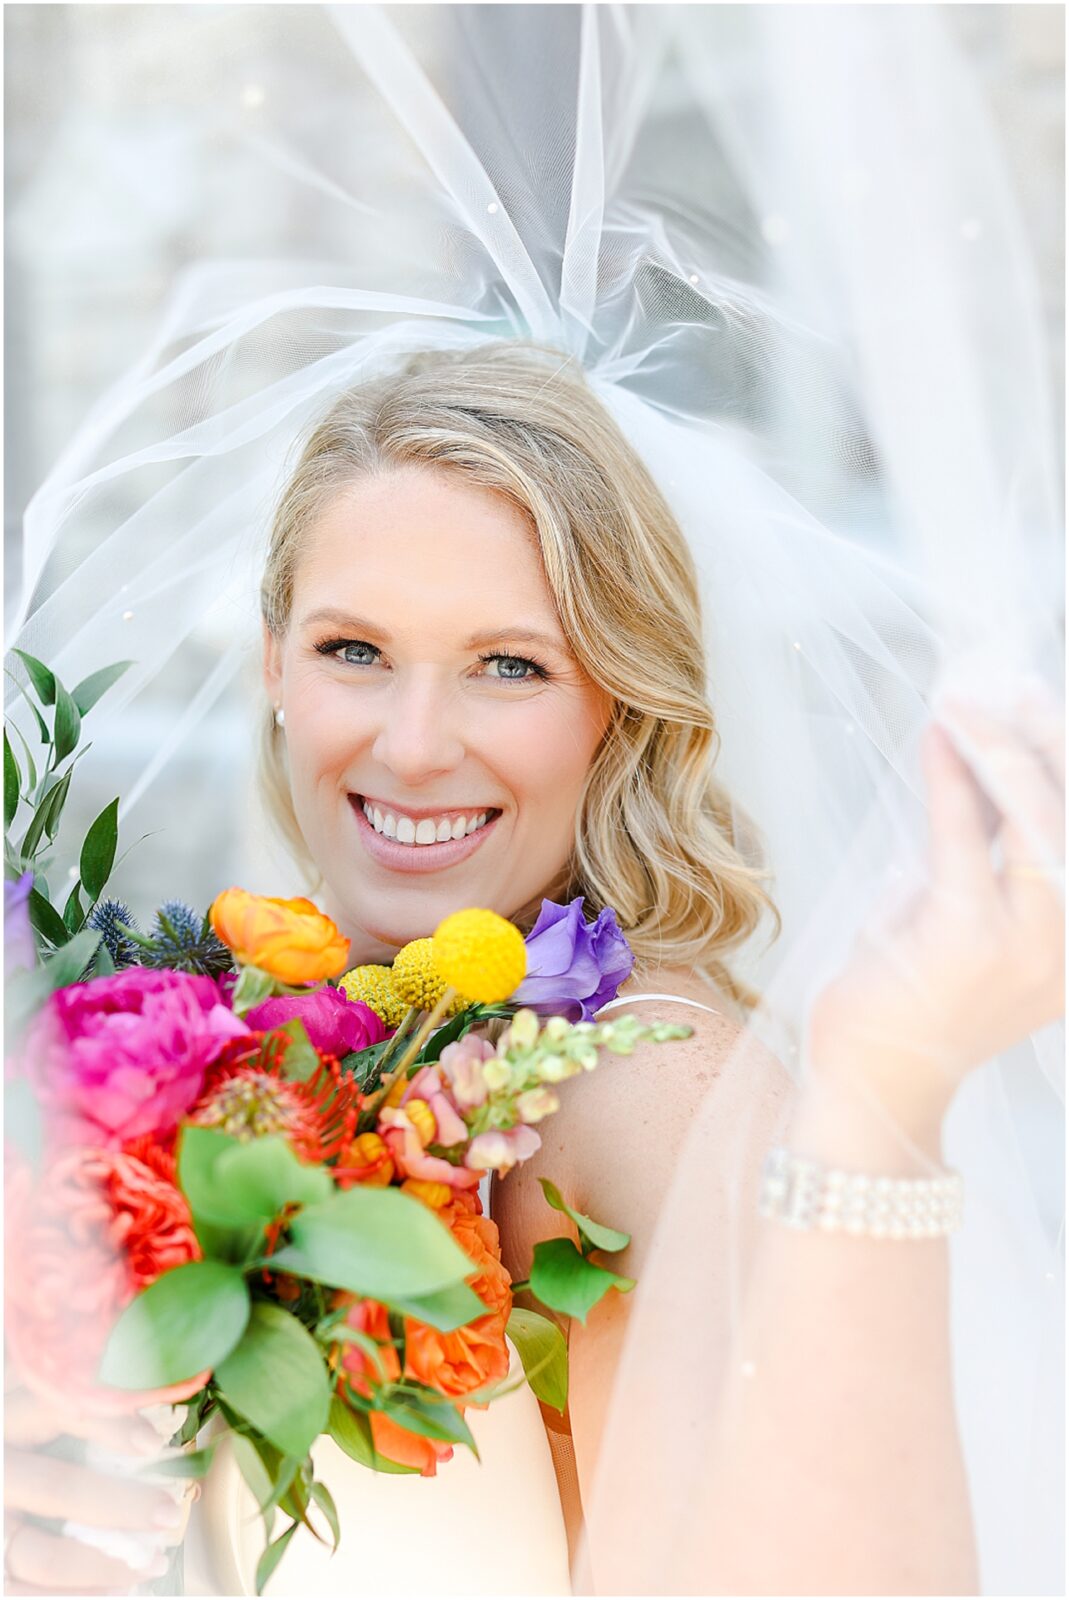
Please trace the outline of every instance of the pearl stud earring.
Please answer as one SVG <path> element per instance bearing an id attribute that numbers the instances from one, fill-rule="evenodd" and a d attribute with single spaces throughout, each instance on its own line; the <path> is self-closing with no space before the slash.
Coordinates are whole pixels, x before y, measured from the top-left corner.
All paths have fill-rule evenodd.
<path id="1" fill-rule="evenodd" d="M 284 709 L 279 706 L 274 708 L 274 722 L 277 727 L 283 727 L 285 722 L 285 716 Z"/>

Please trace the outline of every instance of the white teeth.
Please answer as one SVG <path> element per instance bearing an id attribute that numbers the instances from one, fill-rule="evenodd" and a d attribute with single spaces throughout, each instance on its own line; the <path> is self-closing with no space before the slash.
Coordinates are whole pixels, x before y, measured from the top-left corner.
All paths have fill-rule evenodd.
<path id="1" fill-rule="evenodd" d="M 367 801 L 362 801 L 362 810 L 377 833 L 406 845 L 424 846 L 453 839 L 458 839 L 472 833 L 486 823 L 489 813 L 484 812 L 470 816 L 459 815 L 454 818 L 421 818 L 418 822 L 404 815 L 396 816 L 391 812 L 383 810 Z"/>

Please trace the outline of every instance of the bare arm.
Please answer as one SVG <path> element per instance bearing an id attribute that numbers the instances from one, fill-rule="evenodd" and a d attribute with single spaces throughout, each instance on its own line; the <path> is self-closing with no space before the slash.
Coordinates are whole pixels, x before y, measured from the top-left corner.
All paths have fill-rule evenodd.
<path id="1" fill-rule="evenodd" d="M 839 1235 L 797 1233 L 749 1214 L 737 1220 L 738 1199 L 712 1164 L 701 1205 L 705 1262 L 728 1262 L 733 1229 L 750 1268 L 737 1361 L 733 1362 L 700 1482 L 694 1484 L 693 1520 L 705 1533 L 692 1547 L 694 1571 L 677 1576 L 684 1593 L 971 1593 L 977 1590 L 972 1528 L 953 1405 L 949 1351 L 946 1245 L 937 1239 L 897 1245 Z M 722 1062 L 736 1050 L 729 1072 L 744 1074 L 754 1116 L 747 1136 L 748 1186 L 754 1191 L 763 1150 L 782 1138 L 817 1158 L 859 1170 L 903 1172 L 901 1142 L 841 1105 L 795 1094 L 782 1066 L 727 1018 L 679 1011 L 696 1029 L 689 1041 L 645 1048 L 568 1084 L 562 1111 L 545 1127 L 548 1147 L 501 1186 L 495 1202 L 509 1265 L 525 1276 L 536 1239 L 560 1233 L 561 1218 L 546 1207 L 536 1178 L 551 1175 L 576 1207 L 634 1234 L 632 1246 L 612 1263 L 640 1280 L 656 1221 L 686 1137 Z M 630 1298 L 613 1293 L 570 1333 L 571 1420 L 581 1492 L 590 1496 L 604 1423 L 630 1312 Z M 672 1455 L 671 1429 L 686 1429 L 688 1418 L 665 1409 L 656 1422 L 663 1450 Z M 633 1009 L 650 1018 L 677 1012 L 647 1001 Z M 915 1132 L 938 1158 L 938 1127 Z"/>

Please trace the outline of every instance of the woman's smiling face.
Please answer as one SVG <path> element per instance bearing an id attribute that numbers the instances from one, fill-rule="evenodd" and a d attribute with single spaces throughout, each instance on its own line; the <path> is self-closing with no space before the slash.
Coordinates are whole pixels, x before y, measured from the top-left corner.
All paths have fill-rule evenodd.
<path id="1" fill-rule="evenodd" d="M 325 907 L 352 941 L 351 962 L 390 959 L 399 945 L 430 933 L 445 914 L 475 904 L 512 916 L 553 884 L 572 849 L 578 801 L 611 713 L 611 699 L 585 675 L 567 646 L 543 570 L 535 532 L 526 516 L 507 499 L 443 468 L 412 466 L 360 479 L 334 499 L 307 532 L 295 575 L 289 628 L 280 641 L 265 631 L 265 682 L 274 704 L 282 706 L 295 813 L 308 849 L 325 879 Z"/>

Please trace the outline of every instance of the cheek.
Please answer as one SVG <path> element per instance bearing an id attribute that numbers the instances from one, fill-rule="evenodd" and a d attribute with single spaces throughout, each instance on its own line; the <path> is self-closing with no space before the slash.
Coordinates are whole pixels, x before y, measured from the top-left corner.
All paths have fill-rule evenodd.
<path id="1" fill-rule="evenodd" d="M 495 765 L 506 779 L 518 801 L 536 802 L 543 815 L 548 810 L 564 814 L 573 811 L 602 733 L 592 711 L 576 704 L 555 705 L 530 703 L 521 729 L 518 720 L 496 743 Z"/>
<path id="2" fill-rule="evenodd" d="M 359 751 L 369 734 L 363 727 L 353 697 L 321 678 L 315 681 L 294 681 L 290 694 L 291 714 L 288 720 L 287 734 L 294 782 L 307 789 L 315 789 L 318 785 L 335 781 L 351 766 L 354 754 Z"/>

